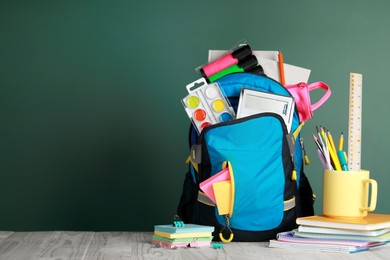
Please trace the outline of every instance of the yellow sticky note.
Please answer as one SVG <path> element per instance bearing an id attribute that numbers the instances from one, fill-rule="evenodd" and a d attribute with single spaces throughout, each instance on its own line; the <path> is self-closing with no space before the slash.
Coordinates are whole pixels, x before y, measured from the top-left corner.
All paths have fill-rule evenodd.
<path id="1" fill-rule="evenodd" d="M 230 209 L 232 197 L 231 182 L 229 179 L 228 181 L 224 181 L 213 183 L 213 188 L 215 196 L 217 206 L 219 215 L 231 214 L 230 213 Z"/>

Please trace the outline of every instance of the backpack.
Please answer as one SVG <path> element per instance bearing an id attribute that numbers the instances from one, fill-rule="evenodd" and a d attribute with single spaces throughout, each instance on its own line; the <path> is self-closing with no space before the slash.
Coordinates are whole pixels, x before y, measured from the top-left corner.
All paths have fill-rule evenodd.
<path id="1" fill-rule="evenodd" d="M 314 197 L 311 186 L 304 172 L 302 147 L 299 141 L 295 142 L 299 137 L 301 126 L 298 113 L 295 108 L 290 134 L 281 116 L 275 113 L 262 113 L 209 126 L 203 129 L 199 136 L 191 124 L 189 134 L 189 145 L 191 149 L 191 155 L 187 161 L 189 168 L 184 180 L 183 189 L 177 210 L 179 217 L 186 223 L 215 226 L 214 240 L 220 240 L 224 242 L 235 241 L 267 241 L 276 237 L 277 233 L 296 228 L 296 218 L 305 216 L 314 215 L 313 203 Z M 243 87 L 286 96 L 291 96 L 287 89 L 278 82 L 264 75 L 243 72 L 226 75 L 216 81 L 236 111 L 241 88 Z M 200 189 L 199 184 L 219 172 L 228 166 L 232 173 L 232 205 L 230 214 L 219 215 L 217 207 Z"/>

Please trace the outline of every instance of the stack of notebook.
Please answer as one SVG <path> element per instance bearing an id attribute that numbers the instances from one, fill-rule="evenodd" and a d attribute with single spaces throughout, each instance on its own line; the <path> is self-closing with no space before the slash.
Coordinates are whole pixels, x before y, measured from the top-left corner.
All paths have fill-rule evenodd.
<path id="1" fill-rule="evenodd" d="M 279 233 L 276 239 L 270 241 L 269 247 L 280 248 L 292 248 L 304 250 L 330 251 L 335 252 L 343 252 L 350 253 L 364 251 L 384 244 L 390 241 L 390 215 L 384 214 L 368 214 L 365 218 L 359 219 L 343 219 L 329 218 L 322 216 L 314 216 L 299 218 L 297 220 L 298 228 L 288 232 Z"/>
<path id="2" fill-rule="evenodd" d="M 179 227 L 172 225 L 156 225 L 154 228 L 154 234 L 152 240 L 153 245 L 169 248 L 186 247 L 201 247 L 206 246 L 210 247 L 212 239 L 213 238 L 212 233 L 214 230 L 214 226 L 208 226 L 192 224 L 185 224 L 183 227 Z"/>

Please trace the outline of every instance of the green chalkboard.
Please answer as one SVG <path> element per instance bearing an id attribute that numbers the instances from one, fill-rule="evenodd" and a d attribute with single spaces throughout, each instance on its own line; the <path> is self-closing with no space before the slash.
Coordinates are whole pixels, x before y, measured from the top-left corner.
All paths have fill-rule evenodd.
<path id="1" fill-rule="evenodd" d="M 173 1 L 3 1 L 0 6 L 0 230 L 152 230 L 154 225 L 170 222 L 175 213 L 187 167 L 185 163 L 188 153 L 188 127 L 190 123 L 180 101 L 186 94 L 185 85 L 201 77 L 195 68 L 206 63 L 209 49 L 228 49 L 244 39 L 256 50 L 283 50 L 284 62 L 311 69 L 310 82 L 324 81 L 332 88 L 332 95 L 328 102 L 315 112 L 315 117 L 304 126 L 303 135 L 311 162 L 305 169 L 318 199 L 315 203 L 316 213 L 321 213 L 322 171 L 311 136 L 317 124 L 325 126 L 336 135 L 342 132 L 347 133 L 349 72 L 363 73 L 362 167 L 371 171 L 371 177 L 378 181 L 379 189 L 377 212 L 390 213 L 389 190 L 390 174 L 387 166 L 390 142 L 387 131 L 390 127 L 388 101 L 390 89 L 387 83 L 390 39 L 388 12 L 390 5 L 387 1 L 318 1 L 301 0 L 293 1 Z"/>

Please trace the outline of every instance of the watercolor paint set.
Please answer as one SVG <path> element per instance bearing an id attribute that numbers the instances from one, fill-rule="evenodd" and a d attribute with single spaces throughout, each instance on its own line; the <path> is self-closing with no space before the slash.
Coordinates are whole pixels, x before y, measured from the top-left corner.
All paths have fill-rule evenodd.
<path id="1" fill-rule="evenodd" d="M 208 84 L 204 78 L 201 78 L 196 81 L 186 86 L 189 93 L 189 95 L 182 99 L 182 103 L 188 116 L 191 120 L 199 135 L 205 127 L 210 125 L 228 121 L 235 119 L 235 113 L 227 98 L 222 92 L 218 84 L 214 83 Z"/>

